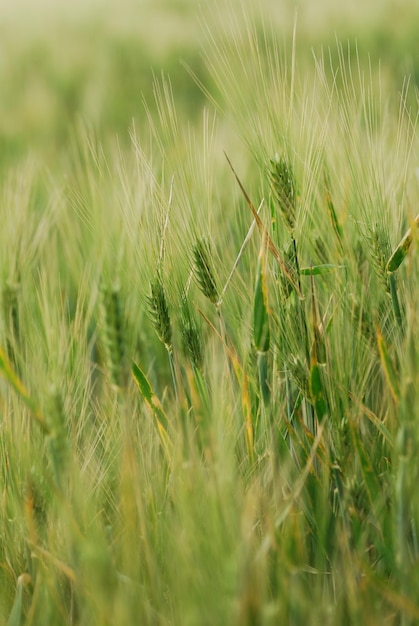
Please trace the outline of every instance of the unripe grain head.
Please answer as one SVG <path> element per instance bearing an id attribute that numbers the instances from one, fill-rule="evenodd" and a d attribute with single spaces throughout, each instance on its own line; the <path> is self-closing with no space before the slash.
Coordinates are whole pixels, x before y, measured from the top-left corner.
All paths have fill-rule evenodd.
<path id="1" fill-rule="evenodd" d="M 197 240 L 193 247 L 194 272 L 196 280 L 202 292 L 212 303 L 216 304 L 218 301 L 219 295 L 211 260 L 209 246 L 208 242 L 203 238 Z"/>
<path id="2" fill-rule="evenodd" d="M 286 158 L 277 156 L 270 161 L 270 176 L 273 194 L 283 218 L 289 229 L 294 232 L 296 222 L 297 204 L 297 192 L 295 176 L 290 162 Z"/>
<path id="3" fill-rule="evenodd" d="M 169 309 L 163 284 L 159 275 L 151 284 L 151 295 L 147 297 L 149 313 L 156 331 L 160 339 L 164 344 L 168 350 L 171 350 L 172 344 L 172 333 Z"/>

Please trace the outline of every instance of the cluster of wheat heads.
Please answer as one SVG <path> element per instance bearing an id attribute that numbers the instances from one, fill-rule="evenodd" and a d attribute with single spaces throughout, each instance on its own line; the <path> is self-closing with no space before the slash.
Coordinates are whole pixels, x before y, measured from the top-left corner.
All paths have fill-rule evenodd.
<path id="1" fill-rule="evenodd" d="M 132 154 L 104 154 L 88 135 L 81 141 L 85 149 L 63 183 L 46 181 L 27 164 L 5 181 L 2 191 L 6 225 L 1 234 L 1 468 L 0 617 L 10 624 L 239 624 L 316 623 L 414 624 L 418 619 L 417 473 L 419 360 L 417 328 L 417 184 L 413 176 L 417 139 L 412 113 L 387 101 L 339 49 L 337 66 L 327 67 L 324 58 L 315 59 L 309 80 L 294 62 L 282 60 L 272 40 L 246 28 L 222 46 L 214 39 L 208 63 L 222 99 L 217 116 L 204 111 L 202 124 L 190 129 L 180 123 L 168 82 L 156 83 L 156 119 L 150 119 L 153 150 L 143 149 L 139 133 L 132 133 Z M 246 152 L 228 127 L 232 119 L 247 146 Z"/>

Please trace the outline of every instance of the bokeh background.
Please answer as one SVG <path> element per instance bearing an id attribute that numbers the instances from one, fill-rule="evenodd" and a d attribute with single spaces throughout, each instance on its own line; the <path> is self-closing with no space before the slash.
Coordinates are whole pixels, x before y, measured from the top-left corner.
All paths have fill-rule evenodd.
<path id="1" fill-rule="evenodd" d="M 96 131 L 103 142 L 117 136 L 121 146 L 130 140 L 128 130 L 133 123 L 141 126 L 145 120 L 144 101 L 153 109 L 153 81 L 163 73 L 170 76 L 178 113 L 190 122 L 198 115 L 205 103 L 205 96 L 185 69 L 186 63 L 210 91 L 215 90 L 203 59 L 204 33 L 207 26 L 222 37 L 229 35 L 222 31 L 233 15 L 252 14 L 256 22 L 272 25 L 279 39 L 283 38 L 285 47 L 289 43 L 295 20 L 297 24 L 296 51 L 298 60 L 311 68 L 313 54 L 336 54 L 336 40 L 355 48 L 365 68 L 370 62 L 373 72 L 380 71 L 387 89 L 398 93 L 407 75 L 414 87 L 419 85 L 419 39 L 416 32 L 419 19 L 419 2 L 412 0 L 385 0 L 338 2 L 331 0 L 258 0 L 202 3 L 191 0 L 78 0 L 69 3 L 62 0 L 0 0 L 0 164 L 10 164 L 29 153 L 52 158 L 64 149 L 80 123 L 87 125 Z"/>

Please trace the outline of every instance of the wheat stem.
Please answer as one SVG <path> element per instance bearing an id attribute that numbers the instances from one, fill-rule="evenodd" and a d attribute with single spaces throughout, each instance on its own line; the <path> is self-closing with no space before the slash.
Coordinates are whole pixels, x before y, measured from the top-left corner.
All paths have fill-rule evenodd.
<path id="1" fill-rule="evenodd" d="M 233 267 L 222 290 L 219 298 L 216 304 L 218 308 L 221 306 L 224 296 L 229 285 L 236 270 L 244 251 L 248 244 L 250 240 L 256 225 L 256 221 L 254 218 L 237 256 L 237 257 L 233 265 Z M 264 203 L 264 199 L 263 198 L 257 210 L 257 215 L 259 215 L 261 210 Z"/>

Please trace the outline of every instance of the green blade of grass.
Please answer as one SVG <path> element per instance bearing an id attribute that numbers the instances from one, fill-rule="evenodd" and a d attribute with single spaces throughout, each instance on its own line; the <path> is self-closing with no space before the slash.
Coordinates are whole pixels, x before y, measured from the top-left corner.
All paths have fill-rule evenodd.
<path id="1" fill-rule="evenodd" d="M 264 353 L 268 351 L 270 346 L 270 330 L 269 313 L 267 288 L 265 255 L 266 245 L 266 237 L 263 235 L 257 267 L 257 272 L 254 296 L 253 305 L 253 333 L 254 343 L 257 351 Z"/>
<path id="2" fill-rule="evenodd" d="M 324 341 L 319 328 L 314 286 L 314 280 L 311 276 L 311 290 L 312 312 L 312 325 L 314 338 L 314 342 L 311 349 L 310 372 L 310 390 L 312 401 L 314 406 L 318 421 L 321 422 L 328 411 L 322 377 L 322 370 L 325 366 L 320 366 L 319 363 L 325 364 L 326 360 L 326 354 Z"/>
<path id="3" fill-rule="evenodd" d="M 266 269 L 266 235 L 263 233 L 260 252 L 257 265 L 257 271 L 255 288 L 253 306 L 253 338 L 256 349 L 258 353 L 258 371 L 260 390 L 264 405 L 267 406 L 270 400 L 270 390 L 268 382 L 269 375 L 268 368 L 268 354 L 270 346 L 270 327 Z"/>
<path id="4" fill-rule="evenodd" d="M 216 306 L 221 306 L 224 296 L 236 270 L 245 250 L 245 249 L 249 242 L 253 233 L 254 229 L 256 225 L 256 220 L 253 220 L 251 225 L 240 249 L 231 271 L 223 288 Z M 263 198 L 258 207 L 257 214 L 259 215 L 263 205 Z"/>
<path id="5" fill-rule="evenodd" d="M 253 461 L 254 457 L 254 432 L 256 424 L 256 420 L 252 412 L 249 390 L 249 382 L 248 377 L 240 361 L 236 350 L 230 340 L 227 344 L 227 338 L 222 336 L 204 313 L 197 306 L 197 310 L 206 323 L 222 344 L 236 376 L 237 381 L 242 391 L 242 407 L 245 432 L 246 446 L 250 460 Z"/>
<path id="6" fill-rule="evenodd" d="M 304 276 L 324 275 L 335 271 L 339 269 L 345 269 L 345 265 L 325 264 L 300 268 L 300 274 Z"/>
<path id="7" fill-rule="evenodd" d="M 393 252 L 390 258 L 387 263 L 386 268 L 387 273 L 391 273 L 397 270 L 407 255 L 413 240 L 413 233 L 412 228 L 409 228 L 398 245 Z M 414 224 L 419 227 L 419 213 L 414 220 Z"/>
<path id="8" fill-rule="evenodd" d="M 350 421 L 350 426 L 353 443 L 357 454 L 365 486 L 369 501 L 369 506 L 371 507 L 371 511 L 378 521 L 380 516 L 377 507 L 382 501 L 382 486 L 374 464 L 371 461 L 371 454 L 368 454 L 359 432 L 355 427 L 354 423 Z"/>
<path id="9" fill-rule="evenodd" d="M 321 378 L 321 372 L 320 367 L 317 360 L 313 360 L 310 371 L 310 389 L 312 400 L 316 413 L 319 422 L 321 422 L 327 413 L 327 406 L 324 393 L 323 386 Z"/>
<path id="10" fill-rule="evenodd" d="M 312 311 L 312 324 L 314 340 L 311 351 L 312 357 L 315 359 L 316 363 L 325 364 L 326 362 L 326 352 L 325 333 L 324 328 L 322 331 L 318 319 L 318 314 L 315 295 L 314 282 L 313 278 L 311 278 L 311 289 Z"/>
<path id="11" fill-rule="evenodd" d="M 27 574 L 21 574 L 17 580 L 16 593 L 13 605 L 7 622 L 7 626 L 20 626 L 23 624 L 24 620 L 22 613 L 23 597 L 23 590 L 26 585 L 30 583 L 30 576 Z"/>
<path id="12" fill-rule="evenodd" d="M 45 433 L 49 433 L 49 428 L 45 422 L 34 400 L 30 396 L 23 383 L 16 373 L 13 369 L 6 356 L 4 351 L 0 348 L 0 374 L 12 387 L 30 411 L 32 415 Z"/>
<path id="13" fill-rule="evenodd" d="M 388 351 L 388 349 L 383 336 L 378 326 L 376 329 L 377 343 L 381 362 L 384 373 L 392 395 L 397 403 L 400 399 L 400 388 L 399 379 Z"/>
<path id="14" fill-rule="evenodd" d="M 330 175 L 326 169 L 324 172 L 324 180 L 326 203 L 327 207 L 329 216 L 335 233 L 340 245 L 341 250 L 343 246 L 342 242 L 343 238 L 343 230 L 339 222 L 332 198 L 331 190 L 331 186 Z"/>
<path id="15" fill-rule="evenodd" d="M 132 367 L 132 374 L 135 381 L 144 400 L 155 418 L 158 432 L 165 450 L 169 452 L 171 441 L 168 434 L 168 427 L 169 421 L 159 399 L 154 392 L 149 381 L 144 373 L 138 365 L 133 362 Z"/>
<path id="16" fill-rule="evenodd" d="M 254 462 L 254 429 L 256 424 L 256 420 L 252 414 L 251 401 L 249 391 L 249 383 L 247 374 L 243 371 L 243 378 L 241 387 L 242 405 L 242 409 L 244 420 L 245 436 L 246 448 L 250 462 Z"/>

